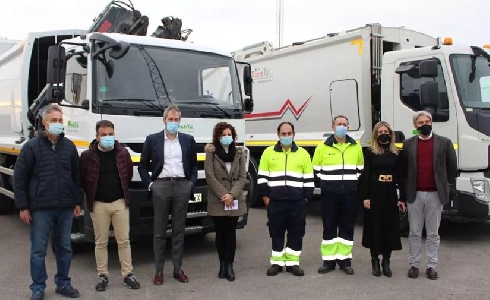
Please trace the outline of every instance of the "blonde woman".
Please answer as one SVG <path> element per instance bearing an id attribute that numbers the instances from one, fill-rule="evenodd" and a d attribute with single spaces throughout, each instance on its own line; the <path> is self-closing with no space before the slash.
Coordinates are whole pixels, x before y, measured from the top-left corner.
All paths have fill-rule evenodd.
<path id="1" fill-rule="evenodd" d="M 383 255 L 382 265 L 383 269 L 383 274 L 388 277 L 392 277 L 392 272 L 390 268 L 390 259 L 392 251 L 402 249 L 399 226 L 399 206 L 405 211 L 405 202 L 397 197 L 397 184 L 402 183 L 400 176 L 401 172 L 401 161 L 398 149 L 395 144 L 395 136 L 391 127 L 387 122 L 381 121 L 376 124 L 373 131 L 371 141 L 371 147 L 366 151 L 364 161 L 364 168 L 359 181 L 359 195 L 363 201 L 364 209 L 364 223 L 362 243 L 363 246 L 370 249 L 372 260 L 372 272 L 374 276 L 381 277 L 381 272 L 379 256 Z M 402 186 L 398 187 L 403 190 Z"/>

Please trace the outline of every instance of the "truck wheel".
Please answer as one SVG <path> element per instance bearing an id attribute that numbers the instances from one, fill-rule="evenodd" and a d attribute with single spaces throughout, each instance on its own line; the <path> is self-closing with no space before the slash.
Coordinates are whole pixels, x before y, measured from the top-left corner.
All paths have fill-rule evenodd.
<path id="1" fill-rule="evenodd" d="M 12 213 L 14 204 L 13 199 L 2 194 L 0 194 L 0 215 Z M 0 187 L 2 187 L 8 190 L 11 190 L 8 185 L 6 178 L 6 175 L 2 174 L 0 174 Z"/>
<path id="2" fill-rule="evenodd" d="M 404 213 L 400 208 L 399 213 L 399 217 L 400 235 L 403 237 L 408 237 L 409 231 L 410 231 L 409 226 L 408 217 L 408 213 L 406 209 Z"/>
<path id="3" fill-rule="evenodd" d="M 258 164 L 256 160 L 252 157 L 250 157 L 249 162 L 248 170 L 247 174 L 247 178 L 250 182 L 250 190 L 248 194 L 249 201 L 250 207 L 259 207 L 264 205 L 262 199 L 259 199 L 258 194 L 257 182 L 258 178 Z"/>

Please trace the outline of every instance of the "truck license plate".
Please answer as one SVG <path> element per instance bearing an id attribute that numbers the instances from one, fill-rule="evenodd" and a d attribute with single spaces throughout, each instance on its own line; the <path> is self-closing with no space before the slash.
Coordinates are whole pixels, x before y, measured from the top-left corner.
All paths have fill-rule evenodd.
<path id="1" fill-rule="evenodd" d="M 200 193 L 195 193 L 194 196 L 195 199 L 193 200 L 189 200 L 189 203 L 197 203 L 202 202 L 202 194 Z"/>

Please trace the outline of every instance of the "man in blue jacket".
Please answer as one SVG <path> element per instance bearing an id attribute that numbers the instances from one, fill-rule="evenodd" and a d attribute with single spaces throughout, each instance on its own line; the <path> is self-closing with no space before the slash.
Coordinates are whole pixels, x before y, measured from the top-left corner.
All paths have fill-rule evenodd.
<path id="1" fill-rule="evenodd" d="M 180 111 L 176 105 L 170 105 L 164 110 L 163 117 L 166 130 L 147 136 L 144 143 L 138 170 L 141 180 L 152 194 L 154 215 L 153 247 L 156 272 L 153 283 L 159 285 L 163 284 L 163 272 L 165 257 L 166 233 L 170 212 L 172 224 L 172 256 L 174 268 L 173 275 L 179 282 L 188 283 L 188 278 L 181 269 L 183 252 L 185 227 L 187 215 L 188 201 L 193 198 L 193 189 L 197 181 L 197 153 L 195 139 L 190 135 L 178 131 L 181 115 Z"/>
<path id="2" fill-rule="evenodd" d="M 73 218 L 80 215 L 81 196 L 79 168 L 79 157 L 76 147 L 72 141 L 64 137 L 63 130 L 63 118 L 61 108 L 51 103 L 42 112 L 42 122 L 46 130 L 36 137 L 25 143 L 16 162 L 14 172 L 14 185 L 15 203 L 20 212 L 20 219 L 30 225 L 31 252 L 30 257 L 30 270 L 32 281 L 30 288 L 32 292 L 31 300 L 43 300 L 47 276 L 45 264 L 45 259 L 51 228 L 54 235 L 53 239 L 57 266 L 57 273 L 54 278 L 56 286 L 56 293 L 69 298 L 79 298 L 79 292 L 72 287 L 69 275 L 72 253 L 70 236 Z"/>

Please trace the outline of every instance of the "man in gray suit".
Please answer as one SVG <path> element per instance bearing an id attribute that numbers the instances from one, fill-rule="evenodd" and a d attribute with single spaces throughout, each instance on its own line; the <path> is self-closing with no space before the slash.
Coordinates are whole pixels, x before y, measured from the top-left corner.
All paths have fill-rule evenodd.
<path id="1" fill-rule="evenodd" d="M 408 215 L 410 228 L 409 241 L 409 262 L 410 268 L 408 272 L 408 278 L 417 278 L 419 274 L 419 263 L 421 256 L 421 235 L 425 224 L 427 235 L 425 244 L 426 260 L 426 274 L 429 279 L 434 280 L 439 279 L 436 270 L 440 238 L 438 233 L 443 206 L 449 202 L 450 192 L 450 185 L 456 176 L 457 168 L 457 157 L 452 143 L 448 138 L 432 133 L 432 115 L 425 111 L 418 111 L 413 118 L 414 125 L 420 134 L 403 142 L 404 171 L 405 183 L 400 189 L 408 205 Z"/>

